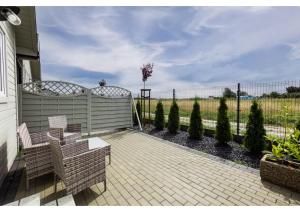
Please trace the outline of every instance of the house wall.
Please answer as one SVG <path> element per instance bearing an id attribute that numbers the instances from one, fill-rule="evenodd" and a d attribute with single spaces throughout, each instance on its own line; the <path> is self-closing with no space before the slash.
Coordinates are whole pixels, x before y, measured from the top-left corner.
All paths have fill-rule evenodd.
<path id="1" fill-rule="evenodd" d="M 30 61 L 28 60 L 23 60 L 22 63 L 23 63 L 22 68 L 22 83 L 32 82 L 30 81 L 32 81 L 31 66 Z"/>
<path id="2" fill-rule="evenodd" d="M 7 78 L 7 98 L 0 100 L 0 186 L 3 181 L 5 176 L 12 165 L 17 153 L 17 137 L 16 133 L 17 117 L 16 91 L 16 70 L 15 37 L 15 33 L 12 25 L 5 21 L 0 21 L 0 28 L 4 31 L 6 39 L 6 56 Z"/>

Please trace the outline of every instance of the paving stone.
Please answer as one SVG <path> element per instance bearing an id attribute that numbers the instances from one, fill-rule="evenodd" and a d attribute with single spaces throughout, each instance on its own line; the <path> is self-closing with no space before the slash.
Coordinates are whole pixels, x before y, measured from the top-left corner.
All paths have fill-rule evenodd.
<path id="1" fill-rule="evenodd" d="M 38 193 L 33 195 L 32 195 L 21 199 L 19 203 L 19 206 L 40 206 L 40 194 Z"/>
<path id="2" fill-rule="evenodd" d="M 134 199 L 134 198 L 131 198 L 127 199 L 127 200 L 129 204 L 129 205 L 134 206 L 139 206 L 140 205 L 137 200 Z"/>
<path id="3" fill-rule="evenodd" d="M 18 206 L 19 205 L 19 201 L 18 200 L 4 205 L 5 206 Z"/>
<path id="4" fill-rule="evenodd" d="M 221 196 L 218 196 L 217 199 L 219 201 L 223 204 L 227 206 L 231 206 L 236 205 L 234 203 L 228 200 Z"/>
<path id="5" fill-rule="evenodd" d="M 178 202 L 182 205 L 183 205 L 187 202 L 186 199 L 183 198 L 185 197 L 178 195 L 176 192 L 172 197 Z"/>
<path id="6" fill-rule="evenodd" d="M 148 193 L 149 192 L 144 191 L 140 193 L 142 197 L 149 201 L 154 198 Z"/>
<path id="7" fill-rule="evenodd" d="M 141 206 L 150 206 L 151 204 L 146 200 L 142 198 L 143 199 L 138 200 L 138 202 L 139 202 Z"/>
<path id="8" fill-rule="evenodd" d="M 69 195 L 62 197 L 58 199 L 57 198 L 57 202 L 58 206 L 75 206 L 75 204 L 74 199 L 72 195 Z"/>
<path id="9" fill-rule="evenodd" d="M 157 206 L 161 205 L 157 200 L 153 199 L 149 201 L 152 206 Z"/>

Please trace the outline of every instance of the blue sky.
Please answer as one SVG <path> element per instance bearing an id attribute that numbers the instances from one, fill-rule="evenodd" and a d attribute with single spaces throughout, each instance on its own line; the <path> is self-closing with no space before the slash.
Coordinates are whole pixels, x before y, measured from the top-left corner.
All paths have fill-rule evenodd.
<path id="1" fill-rule="evenodd" d="M 40 49 L 43 80 L 58 80 L 69 81 L 94 88 L 103 77 L 111 85 L 116 85 L 127 88 L 136 92 L 142 87 L 142 78 L 140 68 L 143 64 L 150 62 L 155 64 L 153 76 L 146 85 L 156 91 L 166 90 L 174 88 L 188 89 L 210 85 L 224 85 L 239 82 L 292 80 L 299 77 L 300 69 L 300 7 L 295 7 L 37 7 L 37 22 L 40 39 Z"/>

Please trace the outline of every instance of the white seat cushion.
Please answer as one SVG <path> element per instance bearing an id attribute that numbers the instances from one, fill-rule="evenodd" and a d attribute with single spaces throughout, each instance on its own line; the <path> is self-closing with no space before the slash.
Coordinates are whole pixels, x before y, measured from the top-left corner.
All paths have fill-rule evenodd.
<path id="1" fill-rule="evenodd" d="M 77 134 L 79 133 L 74 132 L 76 133 L 72 132 L 64 132 L 63 134 L 64 138 L 70 136 Z"/>

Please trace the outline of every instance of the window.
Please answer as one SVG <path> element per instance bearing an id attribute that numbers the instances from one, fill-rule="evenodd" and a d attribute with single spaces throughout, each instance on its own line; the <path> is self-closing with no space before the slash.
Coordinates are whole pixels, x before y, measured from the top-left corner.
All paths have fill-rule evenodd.
<path id="1" fill-rule="evenodd" d="M 7 80 L 6 63 L 5 52 L 6 54 L 5 47 L 5 35 L 1 28 L 0 29 L 0 97 L 6 97 L 7 95 Z"/>

